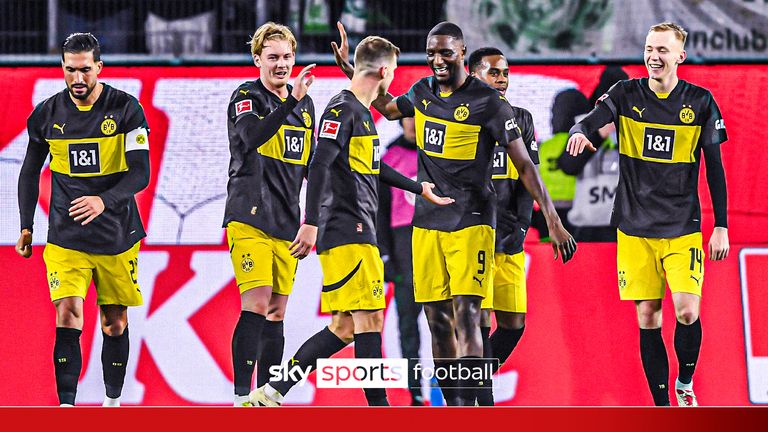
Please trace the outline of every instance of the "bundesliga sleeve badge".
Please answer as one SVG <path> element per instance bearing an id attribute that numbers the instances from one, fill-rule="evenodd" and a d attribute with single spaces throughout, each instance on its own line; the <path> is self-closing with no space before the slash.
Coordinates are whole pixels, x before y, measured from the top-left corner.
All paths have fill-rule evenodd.
<path id="1" fill-rule="evenodd" d="M 340 122 L 336 121 L 328 120 L 324 120 L 321 127 L 319 137 L 324 138 L 336 139 L 339 131 L 340 126 Z"/>
<path id="2" fill-rule="evenodd" d="M 236 111 L 236 115 L 239 115 L 248 112 L 252 112 L 252 100 L 248 99 L 235 103 Z"/>

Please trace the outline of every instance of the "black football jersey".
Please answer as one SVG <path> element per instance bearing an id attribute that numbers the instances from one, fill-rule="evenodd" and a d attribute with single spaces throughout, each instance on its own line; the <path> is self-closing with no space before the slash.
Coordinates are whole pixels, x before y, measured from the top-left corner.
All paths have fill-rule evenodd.
<path id="1" fill-rule="evenodd" d="M 121 181 L 129 169 L 126 159 L 126 153 L 132 151 L 149 151 L 148 127 L 143 109 L 136 98 L 104 83 L 102 93 L 91 107 L 78 107 L 70 98 L 67 88 L 39 104 L 28 119 L 29 151 L 50 152 L 51 188 L 51 200 L 49 216 L 48 242 L 65 248 L 97 254 L 114 255 L 126 251 L 146 235 L 133 197 L 114 206 L 105 208 L 104 212 L 84 226 L 68 215 L 72 200 L 82 196 L 94 196 L 102 194 Z"/>
<path id="2" fill-rule="evenodd" d="M 611 223 L 628 235 L 655 238 L 670 238 L 701 231 L 701 213 L 698 192 L 698 179 L 702 146 L 718 145 L 727 140 L 724 122 L 711 92 L 681 79 L 670 94 L 658 95 L 651 90 L 647 78 L 620 81 L 597 101 L 611 111 L 617 130 L 620 155 L 620 176 Z"/>
<path id="3" fill-rule="evenodd" d="M 450 232 L 477 225 L 489 225 L 495 228 L 496 216 L 496 196 L 491 179 L 492 159 L 496 142 L 509 142 L 521 136 L 512 107 L 498 91 L 470 75 L 460 88 L 450 94 L 441 94 L 434 77 L 426 77 L 415 83 L 407 93 L 396 99 L 401 114 L 415 117 L 418 152 L 418 182 L 427 181 L 435 184 L 435 194 L 453 198 L 456 202 L 447 206 L 439 206 L 424 200 L 417 200 L 413 222 L 416 227 Z"/>
<path id="4" fill-rule="evenodd" d="M 300 222 L 299 195 L 314 146 L 314 106 L 311 98 L 306 94 L 284 118 L 267 117 L 286 102 L 270 91 L 258 80 L 243 83 L 233 92 L 228 108 L 228 122 L 229 146 L 231 155 L 228 173 L 227 197 L 223 227 L 233 220 L 253 226 L 276 238 L 291 240 L 295 238 Z M 243 138 L 236 130 L 236 124 L 247 117 L 256 118 L 260 121 L 254 126 L 275 132 L 264 135 L 263 142 L 244 142 Z"/>
<path id="5" fill-rule="evenodd" d="M 370 110 L 361 103 L 350 90 L 344 90 L 331 99 L 321 118 L 318 134 L 318 149 L 322 146 L 336 146 L 339 153 L 330 165 L 330 183 L 323 196 L 319 216 L 317 247 L 318 252 L 346 244 L 377 244 L 376 227 L 376 219 L 378 204 L 378 176 L 380 172 L 380 140 Z"/>

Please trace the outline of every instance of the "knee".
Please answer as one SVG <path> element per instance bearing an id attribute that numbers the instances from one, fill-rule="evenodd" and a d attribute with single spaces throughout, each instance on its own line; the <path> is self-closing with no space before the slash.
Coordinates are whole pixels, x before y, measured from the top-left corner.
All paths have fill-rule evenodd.
<path id="1" fill-rule="evenodd" d="M 676 317 L 678 322 L 685 325 L 689 325 L 694 323 L 698 318 L 698 310 L 693 307 L 686 307 L 676 311 Z"/>
<path id="2" fill-rule="evenodd" d="M 127 326 L 127 319 L 116 319 L 102 324 L 102 331 L 107 335 L 113 337 L 121 336 L 124 332 Z"/>
<path id="3" fill-rule="evenodd" d="M 268 312 L 267 318 L 271 321 L 282 321 L 284 320 L 285 310 L 284 308 L 276 307 L 271 305 Z"/>
<path id="4" fill-rule="evenodd" d="M 82 323 L 83 319 L 82 314 L 82 310 L 74 304 L 61 304 L 56 306 L 56 326 L 59 327 L 78 328 L 82 328 Z"/>
<path id="5" fill-rule="evenodd" d="M 335 335 L 340 339 L 347 344 L 351 343 L 354 339 L 354 324 L 350 321 L 351 322 L 341 321 L 333 321 L 328 325 L 328 329 Z"/>
<path id="6" fill-rule="evenodd" d="M 643 302 L 637 305 L 637 311 L 639 327 L 647 329 L 652 328 L 659 328 L 661 325 L 662 314 L 660 304 L 656 305 L 657 304 Z"/>

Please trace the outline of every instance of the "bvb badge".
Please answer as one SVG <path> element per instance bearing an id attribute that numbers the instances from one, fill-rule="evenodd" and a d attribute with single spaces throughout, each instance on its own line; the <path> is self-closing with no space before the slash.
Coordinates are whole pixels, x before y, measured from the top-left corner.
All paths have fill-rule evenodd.
<path id="1" fill-rule="evenodd" d="M 251 271 L 254 267 L 254 262 L 250 257 L 250 253 L 242 255 L 241 267 L 242 271 L 247 273 Z"/>
<path id="2" fill-rule="evenodd" d="M 101 123 L 100 128 L 103 134 L 106 135 L 111 135 L 116 132 L 117 127 L 116 123 L 113 119 L 113 116 L 109 116 L 109 118 L 108 119 L 105 115 L 105 120 Z"/>
<path id="3" fill-rule="evenodd" d="M 695 114 L 691 107 L 691 105 L 685 106 L 687 105 L 683 105 L 683 107 L 680 111 L 679 115 L 680 121 L 686 124 L 690 124 L 694 121 L 695 117 Z"/>
<path id="4" fill-rule="evenodd" d="M 312 125 L 312 118 L 310 114 L 306 111 L 302 111 L 302 117 L 304 124 L 306 128 L 310 128 Z"/>
<path id="5" fill-rule="evenodd" d="M 374 281 L 373 286 L 372 293 L 373 297 L 377 300 L 381 299 L 383 295 L 383 288 L 380 280 L 376 280 L 378 281 Z"/>
<path id="6" fill-rule="evenodd" d="M 50 273 L 49 274 L 49 287 L 52 292 L 54 290 L 60 287 L 60 281 L 57 275 L 57 272 L 52 272 Z"/>
<path id="7" fill-rule="evenodd" d="M 468 106 L 468 104 L 464 105 L 461 105 L 456 108 L 454 112 L 454 118 L 458 121 L 463 121 L 467 119 L 469 117 L 470 113 Z"/>
<path id="8" fill-rule="evenodd" d="M 140 145 L 146 144 L 146 139 L 145 135 L 141 134 L 140 134 L 136 136 L 136 143 Z"/>

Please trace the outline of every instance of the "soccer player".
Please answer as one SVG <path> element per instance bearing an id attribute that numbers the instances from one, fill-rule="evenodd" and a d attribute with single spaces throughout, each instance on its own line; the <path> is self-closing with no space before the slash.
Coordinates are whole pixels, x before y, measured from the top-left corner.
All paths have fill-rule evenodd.
<path id="1" fill-rule="evenodd" d="M 257 363 L 257 387 L 269 382 L 269 367 L 281 363 L 284 345 L 283 320 L 289 295 L 292 289 L 298 262 L 288 248 L 300 225 L 299 195 L 314 145 L 314 105 L 307 92 L 315 77 L 307 76 L 315 65 L 306 66 L 296 77 L 293 88 L 288 84 L 295 61 L 296 40 L 289 27 L 269 22 L 258 28 L 250 42 L 250 50 L 259 73 L 259 79 L 243 83 L 233 92 L 228 108 L 228 129 L 231 154 L 224 221 L 234 270 L 241 299 L 241 312 L 232 337 L 232 352 L 234 375 L 235 406 L 248 406 L 254 367 Z"/>
<path id="2" fill-rule="evenodd" d="M 33 220 L 39 193 L 40 172 L 49 153 L 52 186 L 48 236 L 43 255 L 51 298 L 56 310 L 56 334 L 53 357 L 58 397 L 62 406 L 74 405 L 82 363 L 80 344 L 83 322 L 83 305 L 91 280 L 95 282 L 100 313 L 103 344 L 101 357 L 106 391 L 104 406 L 119 406 L 129 353 L 129 340 L 127 307 L 142 305 L 142 297 L 138 282 L 138 254 L 140 241 L 145 235 L 134 195 L 145 188 L 149 181 L 149 131 L 143 110 L 136 98 L 97 80 L 103 67 L 98 40 L 89 33 L 73 33 L 62 44 L 62 67 L 67 88 L 38 104 L 28 120 L 29 143 L 19 177 L 18 190 L 21 226 L 21 234 L 16 246 L 17 252 L 26 259 L 32 255 Z"/>
<path id="3" fill-rule="evenodd" d="M 328 358 L 354 340 L 356 358 L 382 358 L 381 334 L 385 304 L 383 266 L 377 246 L 376 225 L 379 177 L 387 184 L 421 195 L 436 205 L 448 205 L 454 200 L 434 196 L 430 182 L 416 183 L 380 161 L 380 142 L 369 107 L 372 101 L 387 90 L 394 76 L 399 49 L 385 38 L 370 36 L 360 42 L 355 52 L 356 65 L 350 87 L 332 98 L 322 116 L 316 153 L 311 161 L 308 180 L 306 219 L 291 246 L 294 256 L 301 258 L 307 255 L 315 244 L 323 271 L 322 310 L 333 313 L 331 324 L 307 340 L 292 358 L 289 366 L 314 368 L 318 358 Z M 287 380 L 264 385 L 251 393 L 251 402 L 270 406 L 281 405 L 284 396 L 297 381 Z M 388 405 L 385 390 L 380 388 L 365 388 L 365 394 L 369 405 Z"/>
<path id="4" fill-rule="evenodd" d="M 435 26 L 427 36 L 426 46 L 427 62 L 434 74 L 415 83 L 407 93 L 397 98 L 385 93 L 371 104 L 387 118 L 415 117 L 419 152 L 418 180 L 436 184 L 439 193 L 455 198 L 456 204 L 449 207 L 438 207 L 421 200 L 417 203 L 414 218 L 413 249 L 415 299 L 423 303 L 432 334 L 432 346 L 435 359 L 462 359 L 458 362 L 437 360 L 436 367 L 455 370 L 463 364 L 472 365 L 483 355 L 480 327 L 480 303 L 492 285 L 496 214 L 495 192 L 491 183 L 491 161 L 496 143 L 505 147 L 523 183 L 542 208 L 551 230 L 555 257 L 561 256 L 564 262 L 570 260 L 576 249 L 575 241 L 563 227 L 537 171 L 526 150 L 511 106 L 496 90 L 468 74 L 464 67 L 465 47 L 461 29 L 453 23 L 443 22 Z M 478 383 L 471 380 L 454 382 L 449 377 L 440 383 L 449 405 L 474 405 Z M 335 58 L 342 69 L 349 77 L 348 48 L 343 26 L 339 23 L 341 47 L 333 43 Z M 453 391 L 457 384 L 461 391 Z"/>
<path id="5" fill-rule="evenodd" d="M 492 179 L 497 198 L 497 224 L 495 241 L 494 270 L 493 284 L 481 304 L 481 330 L 483 341 L 483 357 L 499 359 L 498 366 L 504 363 L 516 346 L 523 333 L 527 308 L 525 261 L 523 242 L 531 222 L 533 199 L 528 191 L 518 183 L 519 175 L 506 152 L 504 146 L 495 146 Z M 470 75 L 479 79 L 497 90 L 503 97 L 506 93 L 509 83 L 508 77 L 509 69 L 508 63 L 502 52 L 495 48 L 487 47 L 476 50 L 469 55 L 468 64 Z M 538 154 L 532 115 L 528 110 L 512 105 L 517 125 L 529 156 L 534 164 L 538 164 Z M 482 406 L 493 405 L 492 381 L 488 380 L 478 392 L 477 402 Z M 491 311 L 495 311 L 497 330 L 490 336 Z"/>
<path id="6" fill-rule="evenodd" d="M 677 68 L 687 58 L 684 48 L 687 32 L 675 23 L 664 22 L 651 27 L 646 38 L 644 60 L 649 78 L 620 81 L 601 97 L 593 111 L 572 128 L 567 150 L 574 156 L 586 149 L 596 150 L 586 136 L 612 121 L 618 132 L 620 159 L 620 175 L 611 224 L 618 227 L 617 263 L 620 299 L 635 301 L 640 331 L 640 354 L 650 390 L 656 405 L 669 405 L 668 360 L 662 336 L 662 300 L 665 294 L 665 284 L 669 284 L 677 320 L 674 343 L 679 365 L 675 391 L 679 406 L 697 406 L 692 379 L 698 359 L 702 334 L 699 315 L 703 278 L 703 255 L 698 184 L 700 159 L 703 152 L 715 219 L 715 227 L 709 242 L 709 258 L 714 261 L 726 258 L 729 250 L 727 227 L 727 192 L 719 145 L 728 139 L 721 114 L 710 91 L 677 78 Z"/>

